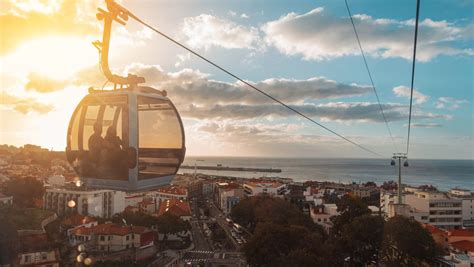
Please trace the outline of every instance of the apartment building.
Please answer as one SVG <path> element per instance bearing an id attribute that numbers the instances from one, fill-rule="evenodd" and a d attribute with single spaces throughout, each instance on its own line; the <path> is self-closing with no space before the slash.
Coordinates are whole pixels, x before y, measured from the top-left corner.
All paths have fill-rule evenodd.
<path id="1" fill-rule="evenodd" d="M 162 202 L 170 199 L 174 199 L 186 201 L 188 198 L 188 190 L 187 188 L 175 185 L 168 185 L 170 186 L 165 186 L 158 189 L 154 191 L 148 193 L 148 197 L 149 196 L 153 197 L 156 201 L 157 205 L 157 209 L 159 209 L 160 205 Z"/>
<path id="2" fill-rule="evenodd" d="M 474 195 L 470 190 L 455 188 L 449 191 L 448 194 L 450 197 L 460 199 L 462 202 L 462 215 L 463 227 L 468 228 L 474 228 Z"/>
<path id="3" fill-rule="evenodd" d="M 287 185 L 279 182 L 254 181 L 248 181 L 250 182 L 246 182 L 243 186 L 245 194 L 248 196 L 266 195 L 278 197 L 283 197 L 288 191 Z"/>
<path id="4" fill-rule="evenodd" d="M 215 184 L 214 197 L 214 201 L 217 207 L 226 214 L 229 214 L 233 206 L 234 206 L 243 199 L 245 195 L 244 190 L 242 186 L 236 183 L 223 183 L 219 182 Z"/>
<path id="5" fill-rule="evenodd" d="M 75 229 L 74 234 L 76 240 L 84 240 L 88 242 L 88 246 L 94 247 L 97 251 L 110 252 L 120 251 L 132 248 L 140 249 L 154 245 L 154 234 L 152 230 L 145 227 L 137 226 L 118 225 L 110 223 L 104 223 L 106 224 L 101 224 L 91 227 L 82 227 Z"/>
<path id="6" fill-rule="evenodd" d="M 93 190 L 60 188 L 56 188 L 47 188 L 43 198 L 43 208 L 56 212 L 59 216 L 67 214 L 77 214 L 108 218 L 115 214 L 123 211 L 125 207 L 125 193 L 120 191 L 108 190 Z"/>
<path id="7" fill-rule="evenodd" d="M 444 229 L 457 229 L 462 227 L 463 223 L 462 204 L 462 200 L 458 198 L 453 198 L 446 194 L 441 192 L 426 191 L 417 191 L 412 194 L 406 194 L 404 203 L 416 210 L 422 212 L 428 212 L 428 223 L 434 226 Z"/>

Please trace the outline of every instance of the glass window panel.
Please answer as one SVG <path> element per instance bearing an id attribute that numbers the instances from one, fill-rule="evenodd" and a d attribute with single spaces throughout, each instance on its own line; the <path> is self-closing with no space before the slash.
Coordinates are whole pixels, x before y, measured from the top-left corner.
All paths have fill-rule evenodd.
<path id="1" fill-rule="evenodd" d="M 139 160 L 138 164 L 139 172 L 139 179 L 145 179 L 176 174 L 180 162 L 179 157 L 183 144 L 183 140 L 181 124 L 178 116 L 174 108 L 168 101 L 164 100 L 146 97 L 138 97 L 137 107 L 138 111 L 138 116 L 139 134 L 138 138 L 139 150 Z"/>
<path id="2" fill-rule="evenodd" d="M 78 151 L 79 149 L 79 143 L 78 145 L 79 139 L 79 124 L 82 111 L 82 107 L 78 108 L 74 118 L 73 119 L 71 130 L 69 137 L 70 145 L 70 149 L 74 151 Z"/>
<path id="3" fill-rule="evenodd" d="M 90 136 L 92 136 L 94 132 L 93 126 L 95 122 L 96 122 L 98 118 L 99 110 L 100 106 L 96 105 L 90 105 L 86 107 L 86 112 L 84 121 L 83 132 L 83 150 L 88 151 L 89 151 L 89 140 Z"/>

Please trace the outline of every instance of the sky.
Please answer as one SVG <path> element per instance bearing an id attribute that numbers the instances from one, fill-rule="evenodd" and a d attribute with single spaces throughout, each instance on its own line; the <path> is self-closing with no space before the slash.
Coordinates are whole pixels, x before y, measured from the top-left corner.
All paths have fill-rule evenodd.
<path id="1" fill-rule="evenodd" d="M 347 138 L 388 158 L 395 152 L 405 152 L 406 146 L 416 1 L 384 1 L 348 0 L 380 101 L 393 136 L 392 142 L 363 62 L 346 8 L 343 0 L 331 1 L 156 1 L 124 0 L 119 2 L 140 18 L 280 100 Z M 166 91 L 182 116 L 185 128 L 187 155 L 279 157 L 333 157 L 370 158 L 374 156 L 294 114 L 134 21 L 129 21 L 126 26 L 114 25 L 111 43 L 110 64 L 116 74 L 132 73 L 146 78 L 146 84 Z M 1 44 L 0 49 L 0 144 L 20 145 L 31 143 L 56 150 L 65 150 L 68 124 L 74 108 L 86 94 L 89 86 L 101 88 L 106 80 L 99 70 L 97 49 L 90 42 L 101 39 L 102 25 L 95 17 L 97 7 L 105 8 L 104 1 L 70 0 L 1 0 L 0 15 Z M 409 158 L 474 159 L 473 76 L 474 36 L 473 1 L 434 0 L 421 2 L 411 136 Z"/>

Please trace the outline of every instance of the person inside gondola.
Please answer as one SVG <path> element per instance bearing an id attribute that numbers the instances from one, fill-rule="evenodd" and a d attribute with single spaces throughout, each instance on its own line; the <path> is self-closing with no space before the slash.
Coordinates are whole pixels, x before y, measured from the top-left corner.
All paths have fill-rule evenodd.
<path id="1" fill-rule="evenodd" d="M 106 167 L 110 176 L 122 176 L 123 172 L 122 167 L 124 166 L 123 162 L 124 158 L 124 155 L 122 141 L 118 135 L 116 131 L 115 126 L 111 125 L 113 126 L 108 127 L 104 141 L 104 145 L 106 153 Z"/>
<path id="2" fill-rule="evenodd" d="M 94 133 L 90 136 L 88 140 L 89 156 L 89 163 L 86 172 L 91 175 L 99 173 L 99 169 L 101 164 L 102 156 L 103 149 L 105 148 L 105 142 L 102 136 L 102 125 L 98 120 L 93 126 Z"/>

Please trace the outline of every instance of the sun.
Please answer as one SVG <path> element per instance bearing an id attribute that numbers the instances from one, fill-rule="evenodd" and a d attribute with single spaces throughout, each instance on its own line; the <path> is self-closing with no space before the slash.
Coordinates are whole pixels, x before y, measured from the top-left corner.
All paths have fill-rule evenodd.
<path id="1" fill-rule="evenodd" d="M 73 74 L 82 69 L 97 63 L 98 59 L 97 52 L 93 46 L 88 42 L 88 38 L 71 37 L 61 36 L 49 36 L 26 42 L 20 46 L 12 53 L 0 59 L 1 64 L 4 66 L 4 70 L 12 74 L 29 73 L 37 73 L 45 76 L 49 78 L 62 80 L 70 78 Z"/>

